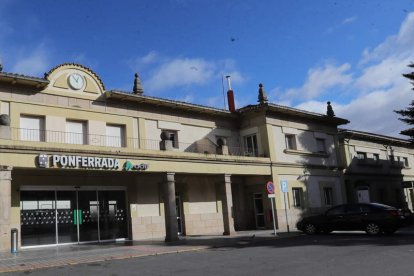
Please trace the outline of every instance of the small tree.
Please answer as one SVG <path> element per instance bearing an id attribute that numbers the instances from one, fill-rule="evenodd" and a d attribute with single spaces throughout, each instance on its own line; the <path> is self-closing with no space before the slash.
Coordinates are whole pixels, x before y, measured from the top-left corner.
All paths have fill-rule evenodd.
<path id="1" fill-rule="evenodd" d="M 408 108 L 401 110 L 395 110 L 393 111 L 402 116 L 398 119 L 408 124 L 409 125 L 414 125 L 414 100 L 413 100 Z M 409 128 L 409 129 L 401 131 L 400 133 L 404 135 L 409 136 L 411 142 L 414 142 L 414 128 Z M 414 85 L 414 72 L 412 72 L 407 74 L 403 74 L 404 77 L 410 80 L 412 85 Z M 412 64 L 408 65 L 410 68 L 414 68 L 414 63 L 410 63 Z"/>

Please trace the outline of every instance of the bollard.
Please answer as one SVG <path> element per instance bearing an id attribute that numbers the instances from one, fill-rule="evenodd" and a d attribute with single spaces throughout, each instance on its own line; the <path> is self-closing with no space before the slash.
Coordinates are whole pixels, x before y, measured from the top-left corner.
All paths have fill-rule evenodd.
<path id="1" fill-rule="evenodd" d="M 18 229 L 14 228 L 12 228 L 11 231 L 11 253 L 17 253 L 18 243 Z"/>

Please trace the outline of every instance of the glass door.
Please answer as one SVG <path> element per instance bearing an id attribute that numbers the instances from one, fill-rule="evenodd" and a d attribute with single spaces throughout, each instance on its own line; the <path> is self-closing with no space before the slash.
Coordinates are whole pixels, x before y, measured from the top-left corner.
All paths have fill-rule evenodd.
<path id="1" fill-rule="evenodd" d="M 125 191 L 115 191 L 98 191 L 99 207 L 99 220 L 100 240 L 114 240 L 116 239 L 127 238 L 127 221 L 126 208 Z"/>
<path id="2" fill-rule="evenodd" d="M 21 237 L 22 241 L 21 242 L 22 246 L 33 246 L 51 244 L 56 244 L 56 221 L 55 198 L 55 191 L 21 191 L 20 194 Z"/>
<path id="3" fill-rule="evenodd" d="M 77 205 L 77 196 L 76 191 L 56 191 L 56 207 L 57 217 L 58 241 L 59 244 L 66 243 L 78 243 L 78 232 L 76 215 Z"/>
<path id="4" fill-rule="evenodd" d="M 77 207 L 75 211 L 74 218 L 79 230 L 79 242 L 99 241 L 99 225 L 98 221 L 99 217 L 99 205 L 97 195 L 97 191 L 77 191 L 78 198 Z"/>
<path id="5" fill-rule="evenodd" d="M 30 246 L 71 243 L 88 242 L 97 242 L 103 240 L 114 240 L 128 237 L 128 231 L 126 195 L 125 190 L 62 190 L 58 189 L 56 190 L 34 191 L 24 190 L 20 192 L 21 203 L 20 201 L 21 231 L 22 246 Z"/>

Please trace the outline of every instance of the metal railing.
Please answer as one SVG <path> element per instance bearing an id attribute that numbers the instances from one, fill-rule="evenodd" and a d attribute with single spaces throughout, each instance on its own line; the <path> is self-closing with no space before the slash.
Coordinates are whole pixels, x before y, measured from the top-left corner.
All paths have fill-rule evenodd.
<path id="1" fill-rule="evenodd" d="M 147 150 L 162 151 L 161 140 L 142 139 L 127 137 L 112 136 L 81 133 L 64 132 L 58 131 L 33 129 L 11 128 L 11 140 L 29 142 L 52 143 L 91 146 L 118 148 L 127 148 Z M 190 143 L 181 142 L 175 143 L 171 150 L 179 152 L 220 155 L 245 156 L 255 157 L 256 155 L 237 145 L 237 143 L 233 142 L 227 147 L 227 151 L 223 152 L 222 148 L 211 142 L 208 143 L 204 142 L 197 141 Z"/>

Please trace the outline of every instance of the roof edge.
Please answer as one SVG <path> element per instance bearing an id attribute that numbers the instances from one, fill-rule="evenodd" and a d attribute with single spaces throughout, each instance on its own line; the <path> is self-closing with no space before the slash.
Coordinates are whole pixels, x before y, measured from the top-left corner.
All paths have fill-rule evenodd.
<path id="1" fill-rule="evenodd" d="M 339 134 L 347 134 L 351 136 L 352 137 L 356 137 L 367 138 L 372 140 L 381 141 L 395 142 L 401 144 L 410 145 L 414 147 L 414 144 L 410 141 L 405 139 L 379 134 L 361 131 L 357 130 L 345 129 L 340 129 L 338 130 Z"/>
<path id="2" fill-rule="evenodd" d="M 110 90 L 105 92 L 106 98 L 121 98 L 130 100 L 133 102 L 135 101 L 155 104 L 155 103 L 167 106 L 168 107 L 182 108 L 188 110 L 203 112 L 211 112 L 216 114 L 229 115 L 234 114 L 227 110 L 206 106 L 179 101 L 150 96 L 139 95 L 128 92 L 117 90 Z"/>

